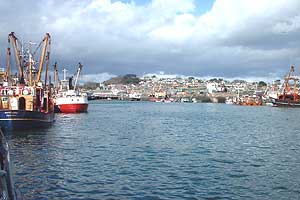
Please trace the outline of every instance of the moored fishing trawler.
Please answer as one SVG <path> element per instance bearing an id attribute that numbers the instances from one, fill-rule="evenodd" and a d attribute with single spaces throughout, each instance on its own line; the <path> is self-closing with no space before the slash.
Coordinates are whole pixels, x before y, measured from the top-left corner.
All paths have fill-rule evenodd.
<path id="1" fill-rule="evenodd" d="M 299 84 L 299 76 L 296 76 L 294 72 L 295 72 L 295 67 L 293 66 L 291 66 L 289 74 L 286 76 L 282 87 L 281 88 L 281 89 L 277 95 L 277 98 L 273 99 L 273 105 L 277 107 L 300 107 L 299 90 L 298 86 Z"/>
<path id="2" fill-rule="evenodd" d="M 49 82 L 47 85 L 49 59 L 50 57 L 50 36 L 48 32 L 43 40 L 33 53 L 31 53 L 31 47 L 32 43 L 29 43 L 29 46 L 24 53 L 24 47 L 17 38 L 13 32 L 10 33 L 8 38 L 9 46 L 7 49 L 7 59 L 6 70 L 2 70 L 0 74 L 0 126 L 6 130 L 34 128 L 49 126 L 54 120 L 54 105 L 52 97 L 51 84 L 50 77 Z M 12 75 L 11 62 L 11 55 L 10 46 L 11 42 L 14 50 L 15 59 L 18 72 Z M 38 54 L 41 46 L 40 58 L 39 62 L 35 61 L 34 56 Z M 45 76 L 43 82 L 41 78 L 43 72 Z M 21 45 L 22 51 L 18 50 Z M 39 64 L 38 68 L 35 66 Z M 45 70 L 43 70 L 45 64 Z"/>
<path id="3" fill-rule="evenodd" d="M 87 112 L 88 106 L 88 99 L 87 94 L 79 92 L 77 88 L 78 79 L 82 69 L 82 66 L 79 62 L 79 65 L 76 76 L 74 85 L 73 87 L 73 82 L 72 78 L 69 78 L 69 80 L 67 80 L 66 75 L 67 70 L 63 69 L 64 75 L 64 79 L 60 82 L 59 89 L 56 95 L 55 100 L 55 106 L 57 107 L 57 111 L 63 113 L 78 113 Z M 56 77 L 58 76 L 57 74 Z"/>

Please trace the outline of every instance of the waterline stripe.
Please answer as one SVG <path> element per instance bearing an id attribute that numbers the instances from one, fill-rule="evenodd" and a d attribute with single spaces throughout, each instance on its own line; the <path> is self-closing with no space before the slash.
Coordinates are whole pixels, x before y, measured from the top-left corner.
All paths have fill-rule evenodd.
<path id="1" fill-rule="evenodd" d="M 51 122 L 51 120 L 47 120 L 37 119 L 21 118 L 10 118 L 6 119 L 0 119 L 0 121 L 38 121 L 47 122 Z"/>

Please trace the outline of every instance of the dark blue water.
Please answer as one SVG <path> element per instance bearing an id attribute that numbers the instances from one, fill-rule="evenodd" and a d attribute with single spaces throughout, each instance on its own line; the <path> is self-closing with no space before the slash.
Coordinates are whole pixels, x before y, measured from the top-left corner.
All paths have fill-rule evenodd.
<path id="1" fill-rule="evenodd" d="M 166 199 L 300 199 L 300 109 L 293 109 L 265 107 L 244 107 L 221 104 L 185 104 L 181 103 L 166 104 L 154 103 L 94 102 L 89 106 L 89 112 L 85 114 L 66 115 L 60 114 L 52 127 L 44 131 L 29 131 L 23 135 L 15 133 L 10 140 L 15 173 L 15 183 L 27 199 Z"/>

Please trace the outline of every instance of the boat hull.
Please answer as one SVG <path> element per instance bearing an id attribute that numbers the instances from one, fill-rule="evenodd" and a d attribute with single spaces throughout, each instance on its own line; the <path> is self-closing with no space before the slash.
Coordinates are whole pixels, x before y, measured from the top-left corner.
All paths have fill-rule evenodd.
<path id="1" fill-rule="evenodd" d="M 35 111 L 17 110 L 1 110 L 0 113 L 0 127 L 4 129 L 5 130 L 19 130 L 30 129 L 46 127 L 50 126 L 53 123 L 54 119 L 54 112 L 47 112 L 49 113 Z"/>
<path id="2" fill-rule="evenodd" d="M 58 107 L 61 113 L 80 113 L 87 112 L 88 106 L 88 104 L 83 103 L 81 104 L 64 104 L 58 105 Z"/>
<path id="3" fill-rule="evenodd" d="M 300 109 L 300 101 L 283 101 L 275 100 L 275 102 L 273 102 L 273 106 L 278 107 L 299 107 Z"/>
<path id="4" fill-rule="evenodd" d="M 69 96 L 65 95 L 67 96 L 57 97 L 55 103 L 58 109 L 55 110 L 57 110 L 61 113 L 80 113 L 87 112 L 88 106 L 88 101 L 87 96 Z"/>

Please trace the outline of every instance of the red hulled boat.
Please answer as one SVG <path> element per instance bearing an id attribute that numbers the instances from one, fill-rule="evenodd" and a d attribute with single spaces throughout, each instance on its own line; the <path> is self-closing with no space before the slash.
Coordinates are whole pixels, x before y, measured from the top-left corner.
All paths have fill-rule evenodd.
<path id="1" fill-rule="evenodd" d="M 279 107 L 300 107 L 299 88 L 298 90 L 299 79 L 300 81 L 299 77 L 294 74 L 295 69 L 294 68 L 292 65 L 289 73 L 285 78 L 285 80 L 280 92 L 278 93 L 277 98 L 273 100 L 273 102 L 274 106 Z"/>
<path id="2" fill-rule="evenodd" d="M 68 81 L 66 77 L 66 71 L 68 70 L 63 70 L 64 74 L 64 78 L 60 83 L 60 88 L 56 96 L 55 101 L 55 102 L 58 112 L 65 113 L 78 113 L 87 112 L 88 106 L 88 98 L 86 94 L 84 93 L 78 92 L 80 91 L 76 88 L 79 76 L 82 69 L 82 66 L 79 62 L 79 68 L 78 68 L 74 86 L 73 86 L 71 77 Z"/>

